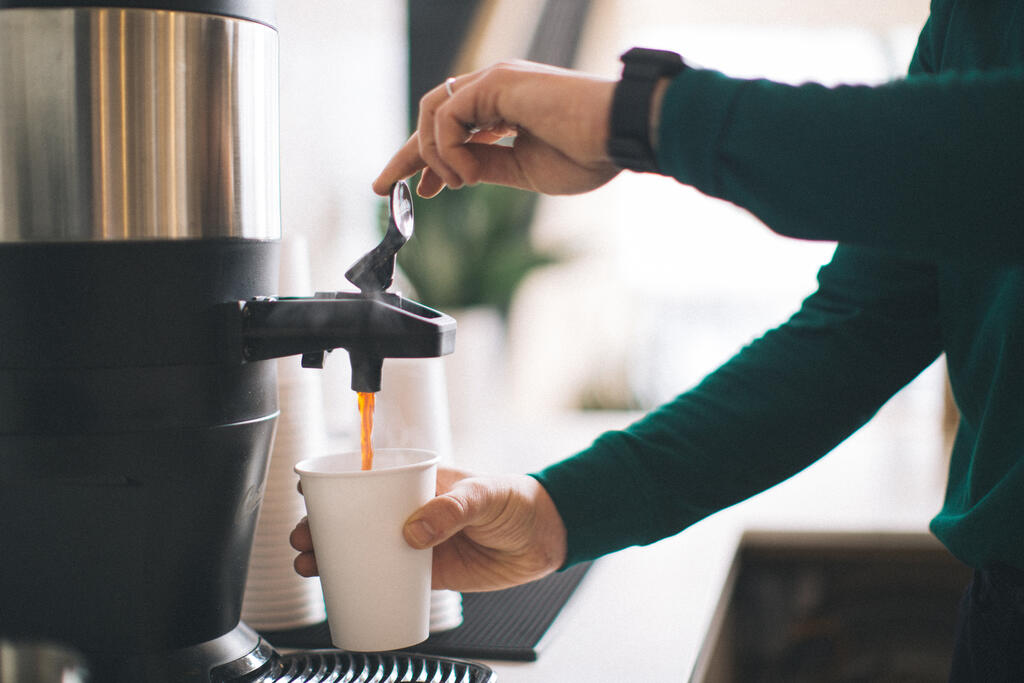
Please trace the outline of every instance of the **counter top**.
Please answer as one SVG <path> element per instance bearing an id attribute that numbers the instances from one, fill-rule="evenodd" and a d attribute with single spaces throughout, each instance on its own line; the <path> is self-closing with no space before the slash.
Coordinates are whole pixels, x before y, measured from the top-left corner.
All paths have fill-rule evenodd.
<path id="1" fill-rule="evenodd" d="M 574 681 L 687 680 L 700 650 L 742 533 L 747 530 L 798 531 L 875 531 L 926 532 L 929 519 L 940 509 L 946 464 L 941 430 L 884 410 L 873 422 L 810 468 L 766 492 L 711 517 L 676 536 L 646 547 L 630 548 L 597 560 L 550 629 L 535 662 L 487 661 L 502 683 L 545 681 Z M 460 467 L 485 471 L 530 471 L 587 446 L 600 432 L 625 426 L 638 416 L 624 413 L 582 413 L 524 424 L 490 425 L 486 433 L 455 436 L 455 460 Z"/>

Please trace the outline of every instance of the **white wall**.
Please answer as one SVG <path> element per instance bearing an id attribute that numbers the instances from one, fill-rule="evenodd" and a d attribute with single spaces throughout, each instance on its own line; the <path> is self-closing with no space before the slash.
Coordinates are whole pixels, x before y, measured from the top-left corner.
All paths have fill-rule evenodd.
<path id="1" fill-rule="evenodd" d="M 281 132 L 283 221 L 285 234 L 304 234 L 317 241 L 313 276 L 318 286 L 340 288 L 343 280 L 337 268 L 365 252 L 374 233 L 376 200 L 370 189 L 370 181 L 404 137 L 406 124 L 406 93 L 405 13 L 403 0 L 292 0 L 278 3 L 281 67 Z"/>

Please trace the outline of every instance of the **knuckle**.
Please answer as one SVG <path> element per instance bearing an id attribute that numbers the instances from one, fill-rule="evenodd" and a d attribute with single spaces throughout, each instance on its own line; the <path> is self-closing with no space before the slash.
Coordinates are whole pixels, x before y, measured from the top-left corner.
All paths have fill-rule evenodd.
<path id="1" fill-rule="evenodd" d="M 315 576 L 318 571 L 314 555 L 307 553 L 302 553 L 293 559 L 293 566 L 296 572 L 302 576 L 309 577 Z"/>
<path id="2" fill-rule="evenodd" d="M 434 505 L 436 513 L 448 524 L 454 524 L 459 522 L 468 516 L 469 507 L 466 501 L 461 497 L 450 492 L 437 497 Z"/>

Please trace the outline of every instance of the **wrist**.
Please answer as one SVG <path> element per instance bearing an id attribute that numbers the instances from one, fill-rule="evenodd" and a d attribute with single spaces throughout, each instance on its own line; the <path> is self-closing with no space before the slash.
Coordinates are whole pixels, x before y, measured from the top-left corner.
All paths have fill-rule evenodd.
<path id="1" fill-rule="evenodd" d="M 532 483 L 536 526 L 536 540 L 544 558 L 545 570 L 549 572 L 561 569 L 565 563 L 568 551 L 567 538 L 567 530 L 556 505 L 544 486 L 533 477 L 529 477 Z"/>
<path id="2" fill-rule="evenodd" d="M 641 48 L 633 48 L 621 56 L 624 65 L 622 78 L 615 87 L 610 116 L 610 132 L 607 147 L 610 158 L 621 168 L 644 172 L 658 172 L 654 149 L 657 142 L 657 132 L 660 125 L 660 105 L 670 79 L 687 67 L 679 55 L 671 52 Z"/>

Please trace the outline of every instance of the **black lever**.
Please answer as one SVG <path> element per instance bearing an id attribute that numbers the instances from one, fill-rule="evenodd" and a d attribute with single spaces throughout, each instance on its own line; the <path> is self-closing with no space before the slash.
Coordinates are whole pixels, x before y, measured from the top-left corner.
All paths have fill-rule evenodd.
<path id="1" fill-rule="evenodd" d="M 397 251 L 411 238 L 414 229 L 412 197 L 408 185 L 402 180 L 391 187 L 389 203 L 389 216 L 388 227 L 380 244 L 360 258 L 345 274 L 346 278 L 360 289 L 363 294 L 371 294 L 385 291 L 393 282 Z"/>
<path id="2" fill-rule="evenodd" d="M 382 360 L 386 358 L 414 358 L 437 357 L 451 353 L 454 348 L 456 322 L 451 317 L 393 293 L 382 293 L 371 297 L 355 292 L 320 293 L 314 298 L 268 298 L 238 302 L 233 306 L 243 361 L 255 361 L 297 355 L 308 357 L 338 348 L 347 349 L 352 365 L 352 388 L 357 391 L 379 392 Z"/>
<path id="3" fill-rule="evenodd" d="M 318 292 L 314 298 L 285 297 L 259 298 L 226 305 L 227 320 L 236 342 L 230 348 L 241 348 L 243 361 L 256 361 L 301 354 L 303 367 L 323 368 L 326 351 L 344 347 L 349 353 L 352 370 L 352 388 L 357 391 L 379 392 L 383 359 L 391 357 L 405 358 L 442 356 L 453 352 L 456 323 L 451 317 L 386 290 L 393 282 L 397 252 L 413 234 L 412 196 L 406 182 L 399 182 L 391 189 L 389 226 L 381 243 L 356 262 L 346 273 L 346 278 L 360 289 L 360 293 Z"/>

